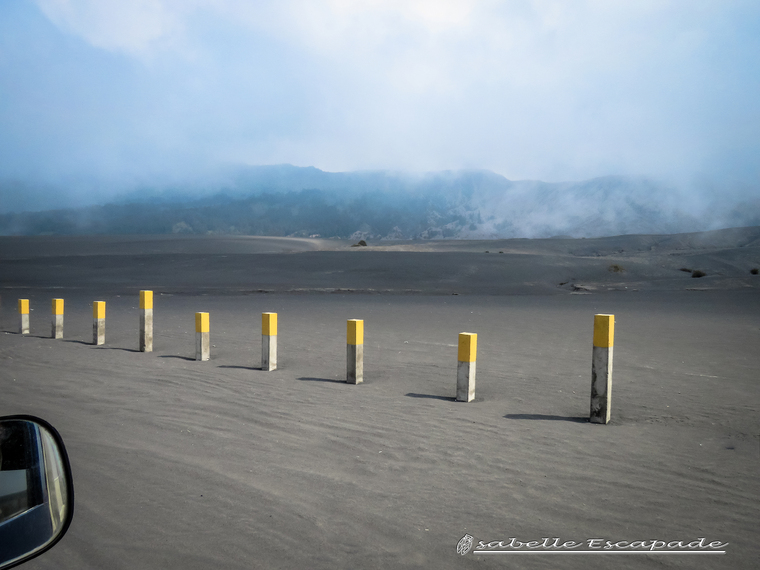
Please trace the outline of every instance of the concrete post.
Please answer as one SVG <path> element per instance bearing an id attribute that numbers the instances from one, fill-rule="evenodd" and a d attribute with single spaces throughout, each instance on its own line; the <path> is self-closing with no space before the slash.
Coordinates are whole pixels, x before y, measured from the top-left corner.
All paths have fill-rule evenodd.
<path id="1" fill-rule="evenodd" d="M 64 312 L 64 299 L 52 299 L 52 324 L 51 337 L 55 339 L 59 339 L 63 338 Z"/>
<path id="2" fill-rule="evenodd" d="M 140 293 L 140 320 L 139 343 L 139 350 L 143 352 L 153 352 L 153 291 L 143 290 Z"/>
<path id="3" fill-rule="evenodd" d="M 206 361 L 210 359 L 209 340 L 209 313 L 199 312 L 195 313 L 196 331 L 196 361 Z"/>
<path id="4" fill-rule="evenodd" d="M 262 313 L 262 342 L 261 365 L 261 369 L 265 371 L 274 371 L 277 367 L 277 328 L 278 318 L 277 313 L 267 312 Z"/>
<path id="5" fill-rule="evenodd" d="M 597 314 L 594 318 L 593 349 L 592 360 L 592 379 L 590 409 L 590 423 L 596 423 L 606 424 L 610 421 L 611 413 L 611 395 L 613 364 L 614 327 L 614 315 Z"/>
<path id="6" fill-rule="evenodd" d="M 19 334 L 29 334 L 29 299 L 18 299 L 19 327 Z"/>
<path id="7" fill-rule="evenodd" d="M 106 305 L 105 301 L 93 301 L 93 345 L 103 345 L 105 342 L 105 315 Z"/>
<path id="8" fill-rule="evenodd" d="M 351 319 L 347 321 L 347 378 L 346 382 L 350 384 L 358 384 L 363 382 L 363 351 L 364 329 L 364 321 L 357 319 Z"/>
<path id="9" fill-rule="evenodd" d="M 476 367 L 477 343 L 477 334 L 464 332 L 459 334 L 458 349 L 457 384 L 456 397 L 456 401 L 471 402 L 475 397 Z"/>

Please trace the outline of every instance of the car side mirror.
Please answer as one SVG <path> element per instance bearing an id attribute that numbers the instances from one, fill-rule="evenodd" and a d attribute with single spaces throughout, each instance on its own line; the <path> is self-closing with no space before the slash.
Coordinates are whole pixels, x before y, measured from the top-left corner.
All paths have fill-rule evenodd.
<path id="1" fill-rule="evenodd" d="M 47 421 L 31 416 L 7 416 L 0 418 L 0 569 L 11 568 L 45 552 L 61 539 L 67 530 L 73 517 L 74 497 L 71 469 L 63 441 L 57 431 Z"/>

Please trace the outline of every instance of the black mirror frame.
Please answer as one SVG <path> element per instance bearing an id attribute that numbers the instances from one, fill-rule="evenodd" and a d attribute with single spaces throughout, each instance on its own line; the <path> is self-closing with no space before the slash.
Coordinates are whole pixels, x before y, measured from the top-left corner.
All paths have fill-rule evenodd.
<path id="1" fill-rule="evenodd" d="M 13 420 L 29 421 L 37 424 L 48 431 L 55 441 L 59 448 L 64 470 L 67 475 L 66 479 L 68 503 L 67 514 L 66 518 L 61 527 L 60 531 L 52 541 L 37 551 L 29 555 L 22 557 L 6 566 L 3 566 L 3 570 L 10 569 L 37 557 L 52 548 L 67 532 L 73 518 L 75 501 L 74 498 L 74 490 L 72 472 L 67 451 L 64 443 L 59 433 L 50 423 L 43 419 L 36 416 L 23 415 L 12 415 L 0 417 L 0 421 Z"/>

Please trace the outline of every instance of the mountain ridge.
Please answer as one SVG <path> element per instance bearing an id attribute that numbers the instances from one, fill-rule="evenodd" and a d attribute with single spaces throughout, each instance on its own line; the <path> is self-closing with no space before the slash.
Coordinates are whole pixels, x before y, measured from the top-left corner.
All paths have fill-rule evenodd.
<path id="1" fill-rule="evenodd" d="M 268 166 L 230 168 L 215 184 L 191 187 L 139 188 L 106 204 L 45 211 L 0 214 L 0 235 L 182 233 L 264 235 L 306 237 L 314 236 L 359 239 L 442 239 L 543 238 L 555 236 L 588 237 L 629 234 L 671 234 L 734 227 L 760 225 L 760 200 L 705 200 L 649 178 L 611 175 L 578 182 L 513 181 L 487 170 L 442 171 L 419 174 L 386 171 L 324 172 L 314 167 Z"/>

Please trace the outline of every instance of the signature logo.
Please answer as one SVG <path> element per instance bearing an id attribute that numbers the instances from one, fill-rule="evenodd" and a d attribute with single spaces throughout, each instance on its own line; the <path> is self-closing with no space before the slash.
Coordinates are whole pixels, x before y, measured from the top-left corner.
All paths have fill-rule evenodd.
<path id="1" fill-rule="evenodd" d="M 475 543 L 475 537 L 466 533 L 458 542 L 456 550 L 458 554 L 463 556 L 471 552 L 476 555 L 527 554 L 531 553 L 540 554 L 641 554 L 653 555 L 658 554 L 725 554 L 729 542 L 710 541 L 705 537 L 700 537 L 690 542 L 683 540 L 668 541 L 652 539 L 644 540 L 608 540 L 604 538 L 592 538 L 581 541 L 565 540 L 558 537 L 543 537 L 539 540 L 526 541 L 511 537 L 506 540 L 497 540 L 486 542 L 481 540 Z"/>
<path id="2" fill-rule="evenodd" d="M 474 537 L 466 533 L 460 540 L 457 545 L 457 553 L 461 555 L 466 555 L 470 550 L 472 548 Z"/>

